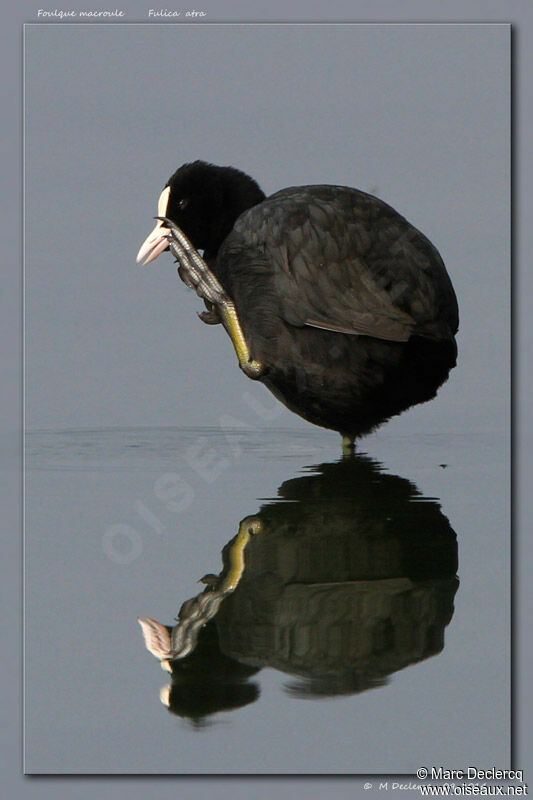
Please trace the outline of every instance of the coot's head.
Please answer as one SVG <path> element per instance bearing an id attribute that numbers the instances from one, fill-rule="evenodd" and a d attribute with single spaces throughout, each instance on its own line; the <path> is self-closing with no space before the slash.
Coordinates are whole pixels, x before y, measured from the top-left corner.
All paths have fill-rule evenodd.
<path id="1" fill-rule="evenodd" d="M 241 213 L 264 200 L 265 196 L 256 182 L 246 174 L 232 167 L 220 167 L 199 160 L 181 166 L 169 179 L 159 198 L 157 215 L 172 220 L 188 237 L 196 249 L 204 250 L 206 256 L 214 256 Z M 149 263 L 168 247 L 166 237 L 168 230 L 159 222 L 140 248 L 136 262 Z"/>

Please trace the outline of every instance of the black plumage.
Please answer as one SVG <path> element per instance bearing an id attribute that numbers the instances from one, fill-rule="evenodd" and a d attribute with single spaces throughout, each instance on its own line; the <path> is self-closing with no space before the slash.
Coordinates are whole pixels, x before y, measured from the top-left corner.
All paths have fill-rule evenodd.
<path id="1" fill-rule="evenodd" d="M 342 186 L 314 185 L 287 188 L 266 198 L 254 180 L 238 170 L 196 162 L 182 166 L 169 180 L 168 202 L 164 214 L 186 234 L 234 303 L 251 356 L 264 367 L 260 379 L 288 408 L 315 424 L 336 430 L 351 439 L 365 434 L 390 417 L 415 404 L 431 399 L 455 364 L 458 311 L 455 293 L 440 255 L 428 239 L 385 202 L 356 189 Z"/>

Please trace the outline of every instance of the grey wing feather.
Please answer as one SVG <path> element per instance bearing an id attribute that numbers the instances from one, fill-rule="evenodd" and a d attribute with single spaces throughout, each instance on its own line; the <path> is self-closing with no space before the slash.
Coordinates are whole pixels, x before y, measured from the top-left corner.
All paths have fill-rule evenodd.
<path id="1" fill-rule="evenodd" d="M 395 341 L 406 341 L 415 330 L 425 335 L 446 338 L 455 332 L 453 312 L 455 296 L 445 269 L 437 251 L 426 238 L 388 205 L 370 195 L 344 187 L 312 186 L 283 190 L 244 214 L 234 228 L 262 250 L 271 263 L 274 285 L 279 300 L 281 316 L 291 325 L 304 325 L 351 334 L 359 334 Z M 447 302 L 451 309 L 447 321 L 439 318 Z M 442 290 L 444 297 L 438 298 L 436 286 Z"/>

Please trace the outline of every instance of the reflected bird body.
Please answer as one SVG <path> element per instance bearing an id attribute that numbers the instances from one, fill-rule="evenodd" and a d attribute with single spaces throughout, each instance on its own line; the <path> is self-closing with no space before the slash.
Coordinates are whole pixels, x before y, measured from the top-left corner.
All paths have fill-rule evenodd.
<path id="1" fill-rule="evenodd" d="M 148 263 L 168 247 L 178 260 L 180 277 L 204 299 L 207 309 L 200 317 L 207 323 L 222 323 L 232 340 L 242 369 L 248 376 L 264 383 L 288 408 L 314 424 L 338 431 L 349 443 L 412 405 L 432 399 L 456 362 L 457 300 L 440 254 L 428 239 L 386 203 L 367 193 L 345 186 L 312 185 L 287 188 L 266 198 L 254 180 L 233 168 L 194 162 L 177 169 L 160 196 L 157 225 L 139 251 L 138 261 Z"/>
<path id="2" fill-rule="evenodd" d="M 172 628 L 147 617 L 139 619 L 146 647 L 173 676 L 164 701 L 174 713 L 206 716 L 224 709 L 235 709 L 259 697 L 258 671 L 268 666 L 295 678 L 286 686 L 291 696 L 304 697 L 347 695 L 384 685 L 393 673 L 435 655 L 443 650 L 445 629 L 452 619 L 458 582 L 458 539 L 436 498 L 425 498 L 411 481 L 386 471 L 380 463 L 358 453 L 348 458 L 307 468 L 305 473 L 282 482 L 276 497 L 264 502 L 257 512 L 240 520 L 238 532 L 223 548 L 221 574 L 205 576 L 203 592 L 183 603 Z"/>

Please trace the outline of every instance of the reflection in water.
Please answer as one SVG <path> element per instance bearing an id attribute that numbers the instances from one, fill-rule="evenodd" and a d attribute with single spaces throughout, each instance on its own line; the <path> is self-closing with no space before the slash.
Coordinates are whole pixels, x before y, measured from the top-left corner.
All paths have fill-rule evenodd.
<path id="1" fill-rule="evenodd" d="M 297 678 L 286 687 L 290 694 L 300 697 L 325 696 L 354 693 L 384 684 L 389 674 L 441 651 L 444 645 L 444 629 L 452 618 L 454 597 L 457 587 L 457 539 L 436 499 L 424 498 L 409 480 L 382 472 L 378 463 L 361 454 L 312 468 L 305 475 L 282 483 L 276 499 L 266 502 L 256 514 L 241 521 L 238 534 L 224 547 L 220 575 L 206 575 L 204 592 L 182 604 L 175 627 L 164 626 L 150 619 L 140 620 L 147 647 L 172 674 L 172 681 L 162 692 L 162 699 L 172 711 L 199 724 L 216 711 L 234 709 L 254 701 L 260 695 L 257 684 L 248 680 L 263 667 L 272 667 Z"/>

